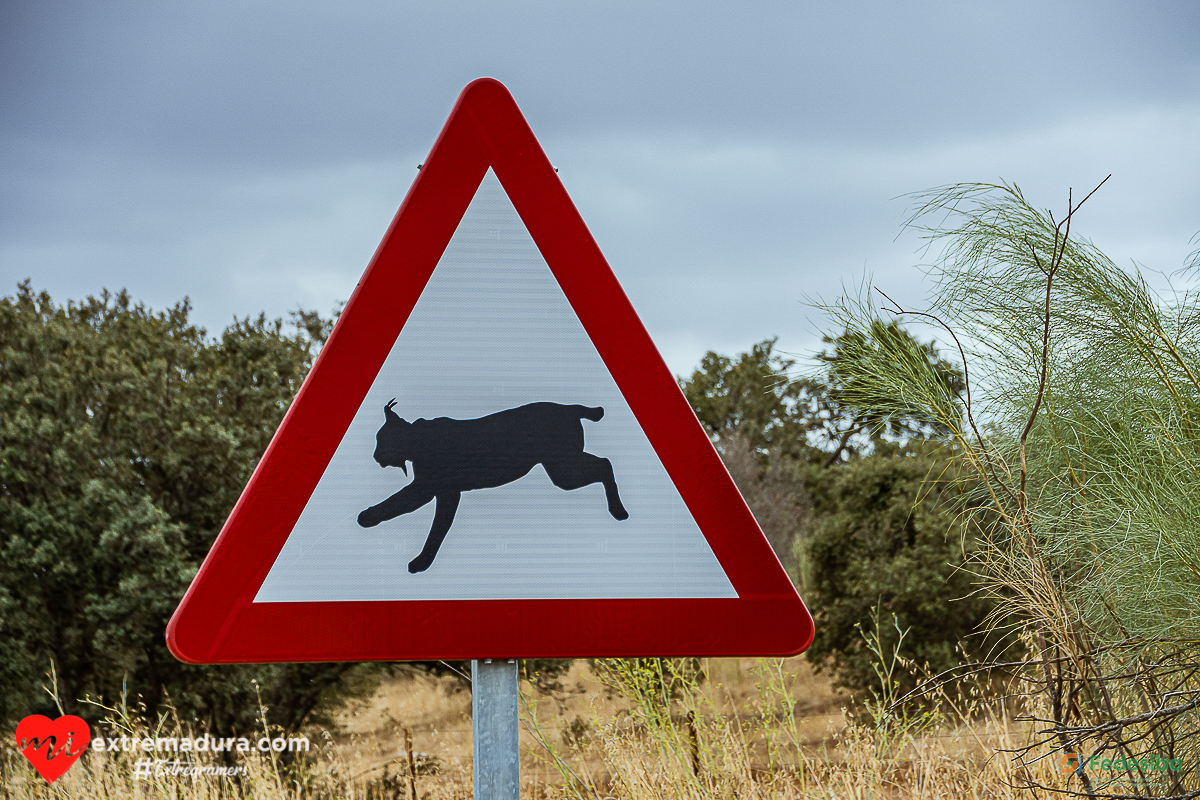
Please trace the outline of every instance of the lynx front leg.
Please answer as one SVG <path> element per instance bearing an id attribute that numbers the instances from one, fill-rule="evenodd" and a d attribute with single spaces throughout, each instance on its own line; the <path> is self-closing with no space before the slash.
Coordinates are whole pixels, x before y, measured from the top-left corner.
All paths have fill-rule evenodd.
<path id="1" fill-rule="evenodd" d="M 363 527 L 371 527 L 404 514 L 410 513 L 422 507 L 435 497 L 433 491 L 419 486 L 414 482 L 380 503 L 361 512 L 357 519 L 359 525 Z"/>
<path id="2" fill-rule="evenodd" d="M 436 496 L 436 510 L 431 529 L 421 553 L 409 563 L 408 568 L 410 573 L 422 572 L 429 568 L 453 522 L 456 511 L 462 494 L 454 491 L 453 493 L 441 493 Z"/>

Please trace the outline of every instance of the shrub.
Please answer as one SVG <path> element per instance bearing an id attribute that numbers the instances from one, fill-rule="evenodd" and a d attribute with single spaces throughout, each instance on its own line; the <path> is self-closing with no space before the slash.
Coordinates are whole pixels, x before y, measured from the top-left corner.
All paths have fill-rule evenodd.
<path id="1" fill-rule="evenodd" d="M 948 475 L 955 468 L 946 455 L 930 448 L 910 446 L 899 454 L 870 456 L 826 470 L 813 494 L 817 499 L 817 518 L 807 546 L 811 575 L 807 600 L 816 620 L 816 636 L 808 655 L 817 665 L 834 670 L 838 684 L 851 690 L 860 701 L 876 682 L 871 655 L 857 626 L 871 627 L 873 618 L 891 620 L 894 615 L 900 630 L 907 632 L 903 655 L 917 666 L 937 672 L 960 663 L 959 642 L 974 642 L 975 649 L 986 649 L 987 643 L 975 635 L 994 605 L 976 593 L 972 575 L 963 569 L 965 553 L 974 547 L 974 539 L 964 521 L 965 486 Z M 899 632 L 890 624 L 866 632 L 877 637 L 889 660 L 895 651 Z M 902 692 L 915 688 L 919 671 L 911 669 L 896 676 Z"/>

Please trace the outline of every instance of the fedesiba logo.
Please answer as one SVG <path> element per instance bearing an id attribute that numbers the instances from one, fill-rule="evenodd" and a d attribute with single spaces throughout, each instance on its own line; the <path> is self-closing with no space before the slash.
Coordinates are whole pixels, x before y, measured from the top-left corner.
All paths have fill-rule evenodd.
<path id="1" fill-rule="evenodd" d="M 52 783 L 69 769 L 88 747 L 91 737 L 89 726 L 82 718 L 72 715 L 64 715 L 54 720 L 42 715 L 30 715 L 21 720 L 16 729 L 16 739 L 18 748 L 47 782 Z"/>
<path id="2" fill-rule="evenodd" d="M 1125 757 L 1107 758 L 1100 754 L 1095 754 L 1082 761 L 1077 753 L 1069 752 L 1061 755 L 1062 773 L 1081 772 L 1085 765 L 1093 771 L 1104 772 L 1134 771 L 1138 770 L 1154 772 L 1179 771 L 1183 768 L 1183 759 L 1168 759 L 1152 753 L 1138 757 Z"/>

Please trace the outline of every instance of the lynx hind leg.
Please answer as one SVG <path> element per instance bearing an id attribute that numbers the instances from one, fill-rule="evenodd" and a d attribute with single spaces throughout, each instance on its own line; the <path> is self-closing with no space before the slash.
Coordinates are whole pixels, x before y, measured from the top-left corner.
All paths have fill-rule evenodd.
<path id="1" fill-rule="evenodd" d="M 595 483 L 603 483 L 609 512 L 616 520 L 625 520 L 630 516 L 621 502 L 611 462 L 607 459 L 583 452 L 571 456 L 543 463 L 547 473 L 554 485 L 565 490 L 573 490 Z"/>

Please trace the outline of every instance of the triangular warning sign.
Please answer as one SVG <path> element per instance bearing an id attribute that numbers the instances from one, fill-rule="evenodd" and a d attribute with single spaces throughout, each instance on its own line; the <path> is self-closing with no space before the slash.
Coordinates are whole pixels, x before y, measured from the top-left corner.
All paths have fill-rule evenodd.
<path id="1" fill-rule="evenodd" d="M 812 641 L 812 620 L 507 90 L 495 80 L 481 79 L 466 87 L 381 245 L 228 521 L 167 628 L 168 645 L 178 658 L 198 663 L 280 661 L 795 654 Z"/>

